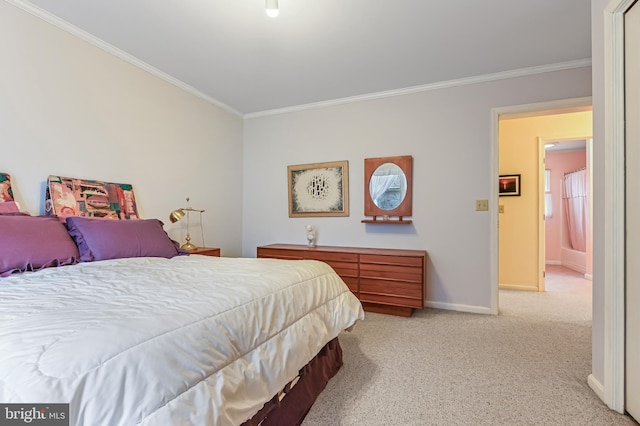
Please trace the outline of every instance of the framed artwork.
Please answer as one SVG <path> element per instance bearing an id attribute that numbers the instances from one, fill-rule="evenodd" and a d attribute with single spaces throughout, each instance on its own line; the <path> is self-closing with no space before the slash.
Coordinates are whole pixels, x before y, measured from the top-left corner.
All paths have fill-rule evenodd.
<path id="1" fill-rule="evenodd" d="M 0 173 L 0 203 L 7 202 L 14 202 L 13 194 L 11 186 L 10 174 Z"/>
<path id="2" fill-rule="evenodd" d="M 509 175 L 499 175 L 499 196 L 521 196 L 521 174 L 511 174 Z"/>
<path id="3" fill-rule="evenodd" d="M 331 162 L 288 166 L 289 212 L 289 217 L 349 216 L 348 181 L 348 161 Z"/>
<path id="4" fill-rule="evenodd" d="M 79 216 L 109 219 L 138 219 L 137 207 L 132 186 L 128 184 L 112 183 L 93 180 L 81 179 L 49 175 L 45 195 L 45 209 L 47 215 L 55 215 L 63 217 L 70 216 Z"/>

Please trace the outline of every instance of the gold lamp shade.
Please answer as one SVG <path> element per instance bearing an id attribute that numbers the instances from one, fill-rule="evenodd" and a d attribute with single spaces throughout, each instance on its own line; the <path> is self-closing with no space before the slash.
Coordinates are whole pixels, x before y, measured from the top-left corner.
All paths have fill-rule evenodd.
<path id="1" fill-rule="evenodd" d="M 183 209 L 181 208 L 176 210 L 175 210 L 170 213 L 169 218 L 171 223 L 174 223 L 182 219 L 185 215 L 185 213 Z"/>

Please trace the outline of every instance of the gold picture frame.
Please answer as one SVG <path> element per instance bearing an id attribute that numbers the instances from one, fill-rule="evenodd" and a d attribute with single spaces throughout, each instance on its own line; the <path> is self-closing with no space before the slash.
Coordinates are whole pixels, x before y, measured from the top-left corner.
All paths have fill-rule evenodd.
<path id="1" fill-rule="evenodd" d="M 348 192 L 349 184 L 348 160 L 340 161 L 308 164 L 288 166 L 288 173 L 289 217 L 318 217 L 349 216 L 349 201 Z"/>

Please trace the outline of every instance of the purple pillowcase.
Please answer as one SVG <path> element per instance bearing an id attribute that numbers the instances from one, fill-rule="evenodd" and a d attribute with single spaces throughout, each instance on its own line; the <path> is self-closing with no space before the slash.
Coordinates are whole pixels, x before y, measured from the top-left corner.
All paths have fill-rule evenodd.
<path id="1" fill-rule="evenodd" d="M 11 201 L 6 201 L 8 202 L 4 202 L 0 203 L 0 214 L 8 213 L 12 213 L 19 212 L 19 209 L 15 202 Z"/>
<path id="2" fill-rule="evenodd" d="M 81 262 L 133 257 L 159 257 L 170 258 L 182 253 L 177 242 L 171 240 L 164 230 L 162 221 L 156 219 L 138 220 L 104 220 L 81 217 L 67 217 L 66 222 L 69 233 L 75 241 L 79 249 Z"/>
<path id="3" fill-rule="evenodd" d="M 0 215 L 0 276 L 7 276 L 14 272 L 35 271 L 46 267 L 64 265 L 77 263 L 79 256 L 78 248 L 69 235 L 64 225 L 56 218 L 13 213 Z"/>

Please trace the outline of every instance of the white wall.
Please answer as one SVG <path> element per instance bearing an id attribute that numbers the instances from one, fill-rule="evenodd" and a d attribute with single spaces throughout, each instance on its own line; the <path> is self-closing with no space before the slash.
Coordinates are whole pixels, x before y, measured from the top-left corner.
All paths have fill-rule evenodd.
<path id="1" fill-rule="evenodd" d="M 418 249 L 428 250 L 428 300 L 441 307 L 484 312 L 490 308 L 490 213 L 475 211 L 475 199 L 489 199 L 490 188 L 497 183 L 490 174 L 492 108 L 587 96 L 591 96 L 591 68 L 576 69 L 430 91 L 419 93 L 246 119 L 244 134 L 244 162 L 243 255 L 255 256 L 257 246 L 272 243 L 305 243 L 304 224 L 315 224 L 319 230 L 319 244 Z M 414 158 L 414 192 L 413 225 L 365 225 L 360 222 L 363 217 L 363 158 L 411 154 Z M 350 171 L 350 217 L 324 218 L 288 218 L 287 165 L 348 160 Z"/>
<path id="2" fill-rule="evenodd" d="M 182 90 L 108 53 L 5 2 L 0 1 L 0 170 L 12 174 L 14 194 L 24 210 L 37 214 L 44 213 L 43 186 L 49 174 L 86 178 L 133 184 L 141 217 L 160 217 L 172 238 L 183 239 L 186 221 L 170 224 L 167 217 L 170 211 L 185 204 L 185 197 L 190 196 L 194 207 L 205 209 L 204 224 L 206 245 L 221 247 L 223 255 L 239 255 L 241 250 L 241 200 L 243 119 Z M 200 229 L 194 226 L 191 233 L 196 244 L 200 244 Z"/>

